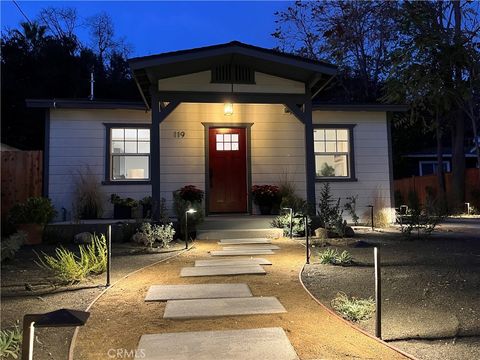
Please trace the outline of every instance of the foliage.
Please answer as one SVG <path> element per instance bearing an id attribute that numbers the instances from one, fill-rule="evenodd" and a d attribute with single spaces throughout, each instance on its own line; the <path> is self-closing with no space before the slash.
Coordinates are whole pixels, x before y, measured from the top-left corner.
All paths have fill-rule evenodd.
<path id="1" fill-rule="evenodd" d="M 188 201 L 192 203 L 200 203 L 203 201 L 204 195 L 204 191 L 195 187 L 194 185 L 187 185 L 178 190 L 178 194 L 180 198 L 186 201 Z"/>
<path id="2" fill-rule="evenodd" d="M 252 194 L 255 204 L 262 206 L 268 206 L 272 205 L 276 203 L 280 200 L 279 197 L 280 193 L 279 191 L 279 187 L 274 185 L 253 185 L 252 188 Z"/>
<path id="3" fill-rule="evenodd" d="M 320 171 L 320 176 L 325 177 L 334 177 L 335 175 L 335 168 L 329 165 L 326 162 L 322 164 Z"/>
<path id="4" fill-rule="evenodd" d="M 340 292 L 336 296 L 331 303 L 332 307 L 346 319 L 356 322 L 369 319 L 375 311 L 375 303 L 372 298 L 364 299 L 359 299 L 354 297 L 350 298 L 344 293 Z"/>
<path id="5" fill-rule="evenodd" d="M 293 236 L 296 237 L 305 236 L 305 223 L 303 214 L 297 213 L 293 213 L 292 222 L 292 228 Z M 279 228 L 283 229 L 285 236 L 290 236 L 290 214 L 283 214 L 285 215 L 280 215 L 274 218 L 271 222 L 271 227 L 275 228 Z M 311 223 L 311 218 L 308 218 L 308 227 Z"/>
<path id="6" fill-rule="evenodd" d="M 12 260 L 15 256 L 18 251 L 25 242 L 27 238 L 27 234 L 23 231 L 19 231 L 11 235 L 7 239 L 2 239 L 1 244 L 1 250 L 0 254 L 2 263 L 8 259 Z"/>
<path id="7" fill-rule="evenodd" d="M 356 196 L 351 196 L 346 198 L 347 201 L 346 201 L 344 205 L 344 209 L 348 212 L 354 224 L 354 225 L 358 225 L 359 216 L 356 213 L 356 204 L 358 199 L 358 195 L 354 195 Z"/>
<path id="8" fill-rule="evenodd" d="M 80 255 L 77 255 L 71 251 L 62 247 L 56 248 L 54 257 L 42 252 L 42 255 L 37 254 L 38 260 L 37 265 L 54 273 L 56 278 L 62 283 L 70 284 L 80 282 L 90 275 L 95 274 L 100 274 L 106 271 L 107 261 L 107 246 L 104 234 L 100 237 L 94 235 L 92 243 L 85 246 L 79 246 L 79 251 Z"/>
<path id="9" fill-rule="evenodd" d="M 340 208 L 340 198 L 336 201 L 334 200 L 330 190 L 330 186 L 328 182 L 323 185 L 321 189 L 318 210 L 318 214 L 320 221 L 320 226 L 326 229 L 334 230 L 340 237 L 344 236 L 346 227 L 347 225 L 345 220 L 343 220 L 343 209 Z"/>
<path id="10" fill-rule="evenodd" d="M 0 359 L 5 359 L 9 358 L 18 359 L 20 354 L 22 341 L 22 331 L 20 327 L 17 322 L 12 329 L 5 329 L 0 331 Z"/>
<path id="11" fill-rule="evenodd" d="M 480 189 L 472 189 L 470 193 L 471 197 L 471 207 L 473 207 L 477 213 L 480 211 Z"/>
<path id="12" fill-rule="evenodd" d="M 104 195 L 102 190 L 101 183 L 97 177 L 93 173 L 89 166 L 87 166 L 83 172 L 78 172 L 75 178 L 74 206 L 76 217 L 79 219 L 97 219 L 101 217 L 103 210 Z"/>
<path id="13" fill-rule="evenodd" d="M 139 231 L 143 236 L 145 246 L 152 247 L 155 242 L 158 241 L 161 243 L 161 247 L 168 247 L 169 243 L 173 240 L 173 236 L 175 235 L 175 231 L 172 223 L 159 225 L 148 223 L 150 222 L 146 222 L 141 224 Z"/>
<path id="14" fill-rule="evenodd" d="M 320 253 L 319 255 L 320 259 L 320 263 L 323 264 L 340 265 L 342 266 L 349 265 L 353 263 L 353 258 L 349 252 L 345 250 L 340 253 L 339 253 L 337 249 L 326 249 L 326 250 Z"/>
<path id="15" fill-rule="evenodd" d="M 202 222 L 204 218 L 203 207 L 201 202 L 194 202 L 183 199 L 180 194 L 179 190 L 173 192 L 173 209 L 176 215 L 179 225 L 180 235 L 185 236 L 185 215 L 186 211 L 193 208 L 196 212 L 192 214 L 188 214 L 188 231 L 189 233 L 195 230 L 197 225 Z"/>
<path id="16" fill-rule="evenodd" d="M 148 196 L 143 198 L 139 201 L 139 204 L 142 206 L 152 206 L 153 202 L 153 200 L 151 196 Z"/>
<path id="17" fill-rule="evenodd" d="M 25 203 L 19 203 L 14 205 L 11 209 L 9 215 L 11 222 L 15 224 L 22 224 L 33 223 L 37 224 L 44 225 L 52 221 L 55 217 L 57 213 L 52 204 L 50 199 L 41 197 L 29 197 Z"/>
<path id="18" fill-rule="evenodd" d="M 406 215 L 402 216 L 401 232 L 408 237 L 412 237 L 412 233 L 416 232 L 418 239 L 422 235 L 429 235 L 434 231 L 436 227 L 444 218 L 440 211 L 436 211 L 433 209 L 428 210 L 427 208 L 421 206 L 414 208 L 409 208 Z"/>
<path id="19" fill-rule="evenodd" d="M 122 198 L 116 194 L 111 194 L 110 200 L 112 204 L 119 206 L 123 206 L 133 208 L 137 207 L 139 203 L 135 200 L 129 197 L 127 198 Z"/>
<path id="20" fill-rule="evenodd" d="M 292 209 L 294 213 L 299 213 L 305 215 L 308 213 L 308 204 L 305 199 L 301 198 L 300 196 L 296 195 L 296 190 L 295 183 L 288 178 L 288 174 L 285 173 L 282 179 L 278 182 L 280 204 L 279 205 L 280 209 L 288 208 Z"/>

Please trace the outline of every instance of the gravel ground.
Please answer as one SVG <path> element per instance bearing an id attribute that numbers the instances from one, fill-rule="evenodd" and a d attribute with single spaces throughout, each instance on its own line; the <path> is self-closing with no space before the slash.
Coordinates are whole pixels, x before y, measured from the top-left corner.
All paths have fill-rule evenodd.
<path id="1" fill-rule="evenodd" d="M 1 328 L 8 328 L 17 321 L 21 324 L 24 314 L 31 313 L 42 313 L 64 308 L 83 310 L 105 289 L 105 275 L 96 276 L 76 286 L 64 287 L 55 287 L 51 285 L 53 278 L 48 272 L 38 267 L 34 262 L 37 258 L 30 246 L 24 246 L 14 260 L 2 266 L 1 283 L 2 287 L 1 298 Z M 112 248 L 112 270 L 111 279 L 113 283 L 131 272 L 171 256 L 183 248 L 183 244 L 175 244 L 165 253 L 139 254 L 139 247 L 113 243 Z M 67 358 L 71 339 L 74 332 L 73 328 L 41 328 L 36 330 L 36 339 L 34 347 L 34 360 L 63 360 Z M 32 248 L 38 252 L 43 251 L 50 254 L 54 252 L 54 246 L 41 245 Z M 26 283 L 30 290 L 26 290 Z"/>
<path id="2" fill-rule="evenodd" d="M 313 252 L 313 264 L 306 267 L 302 277 L 307 288 L 323 303 L 328 306 L 338 292 L 344 292 L 348 295 L 363 298 L 374 297 L 373 246 L 378 246 L 381 252 L 383 309 L 382 319 L 383 323 L 382 330 L 383 338 L 401 349 L 422 359 L 480 359 L 480 238 L 476 227 L 478 220 L 474 220 L 474 226 L 455 226 L 454 233 L 447 223 L 441 226 L 439 233 L 426 240 L 406 240 L 391 232 L 378 233 L 360 232 L 357 240 L 362 240 L 365 247 L 355 247 L 352 241 L 340 242 L 330 241 L 339 251 L 346 250 L 352 254 L 356 263 L 352 266 L 344 267 L 318 264 L 318 252 L 325 249 L 317 245 Z M 375 322 L 371 319 L 358 324 L 373 335 Z"/>

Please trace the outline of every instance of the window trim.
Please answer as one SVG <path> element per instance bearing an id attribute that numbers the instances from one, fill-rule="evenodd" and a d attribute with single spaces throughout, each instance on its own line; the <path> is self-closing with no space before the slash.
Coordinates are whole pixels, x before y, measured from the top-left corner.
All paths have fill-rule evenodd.
<path id="1" fill-rule="evenodd" d="M 439 163 L 435 160 L 420 160 L 419 163 L 419 176 L 424 176 L 423 172 L 422 165 L 426 165 L 431 164 L 436 165 Z M 445 170 L 443 171 L 447 173 L 451 172 L 451 165 L 449 160 L 442 160 L 442 164 L 445 165 L 447 165 Z M 434 175 L 437 173 L 433 172 L 432 174 L 427 174 L 430 175 Z"/>
<path id="2" fill-rule="evenodd" d="M 359 180 L 356 178 L 355 167 L 354 136 L 353 132 L 356 124 L 313 124 L 313 130 L 320 129 L 345 129 L 349 130 L 349 144 L 348 159 L 349 177 L 321 177 L 315 176 L 315 180 L 317 182 L 354 182 Z M 316 166 L 316 157 L 317 153 L 314 152 L 314 161 L 315 175 L 317 171 Z"/>
<path id="3" fill-rule="evenodd" d="M 106 134 L 105 139 L 105 158 L 104 179 L 102 182 L 103 185 L 151 185 L 151 152 L 149 158 L 149 179 L 143 180 L 111 180 L 111 128 L 130 128 L 147 129 L 151 130 L 151 124 L 147 123 L 102 123 L 105 127 Z"/>

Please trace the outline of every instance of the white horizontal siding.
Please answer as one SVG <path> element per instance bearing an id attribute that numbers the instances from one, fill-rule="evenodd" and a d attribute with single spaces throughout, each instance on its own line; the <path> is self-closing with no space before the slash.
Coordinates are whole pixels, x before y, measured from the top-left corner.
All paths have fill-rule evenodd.
<path id="1" fill-rule="evenodd" d="M 372 204 L 382 202 L 390 215 L 391 213 L 390 182 L 388 148 L 388 139 L 386 113 L 380 112 L 352 112 L 330 111 L 313 111 L 313 124 L 354 124 L 353 137 L 354 137 L 355 169 L 357 181 L 349 182 L 331 182 L 330 187 L 335 198 L 341 198 L 343 204 L 346 197 L 358 195 L 357 212 L 359 216 L 369 215 L 366 206 Z M 318 199 L 322 183 L 316 182 L 316 193 Z"/>
<path id="2" fill-rule="evenodd" d="M 50 119 L 49 191 L 49 195 L 58 211 L 62 208 L 67 209 L 67 217 L 71 217 L 74 204 L 73 194 L 75 190 L 75 184 L 78 179 L 79 173 L 85 173 L 87 165 L 99 183 L 105 179 L 105 145 L 106 135 L 104 123 L 150 123 L 150 114 L 144 111 L 132 110 L 82 110 L 52 109 Z M 110 194 L 115 193 L 123 197 L 129 197 L 140 199 L 151 194 L 151 185 L 102 185 L 104 204 L 104 217 L 112 217 L 112 206 L 109 202 Z"/>

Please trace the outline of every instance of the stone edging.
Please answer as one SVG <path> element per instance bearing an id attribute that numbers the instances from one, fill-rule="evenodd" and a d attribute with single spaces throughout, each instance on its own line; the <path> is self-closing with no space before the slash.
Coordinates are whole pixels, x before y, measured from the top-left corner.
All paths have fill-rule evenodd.
<path id="1" fill-rule="evenodd" d="M 349 326 L 355 330 L 382 344 L 387 347 L 412 360 L 420 360 L 412 355 L 407 353 L 392 345 L 372 335 L 366 331 L 353 324 L 353 323 L 345 319 L 329 308 L 317 299 L 306 287 L 302 280 L 302 275 L 305 265 L 303 265 L 299 273 L 299 281 L 303 288 L 312 299 L 317 303 L 326 311 L 331 315 Z"/>
<path id="2" fill-rule="evenodd" d="M 175 254 L 166 258 L 145 266 L 133 271 L 125 275 L 116 281 L 107 288 L 106 288 L 98 295 L 94 299 L 88 306 L 84 311 L 89 311 L 92 306 L 112 287 L 116 285 L 121 281 L 138 272 L 150 267 L 154 266 L 158 264 L 176 257 L 192 249 L 192 246 L 191 248 L 178 251 L 179 252 Z M 78 335 L 79 327 L 76 327 L 70 343 L 69 351 L 67 360 L 73 360 L 74 348 L 75 348 L 77 335 Z"/>

